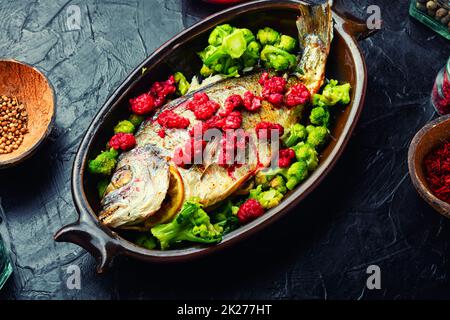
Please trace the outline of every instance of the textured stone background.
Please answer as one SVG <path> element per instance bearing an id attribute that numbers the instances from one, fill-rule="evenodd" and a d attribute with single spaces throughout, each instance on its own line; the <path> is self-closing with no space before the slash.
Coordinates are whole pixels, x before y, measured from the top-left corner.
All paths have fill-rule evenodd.
<path id="1" fill-rule="evenodd" d="M 435 75 L 446 60 L 450 48 L 448 42 L 408 17 L 406 0 L 398 1 L 382 0 L 344 1 L 348 11 L 365 18 L 367 4 L 381 5 L 384 24 L 383 31 L 361 43 L 368 64 L 369 86 L 364 112 L 348 148 L 332 173 L 315 193 L 294 212 L 270 228 L 232 250 L 198 262 L 180 265 L 156 266 L 129 260 L 119 260 L 110 272 L 101 276 L 95 274 L 94 259 L 82 249 L 72 244 L 56 244 L 51 236 L 63 225 L 77 219 L 70 193 L 70 177 L 72 161 L 81 137 L 97 110 L 128 73 L 156 48 L 173 35 L 218 8 L 196 0 L 106 1 L 14 1 L 0 0 L 0 57 L 11 57 L 37 66 L 47 75 L 55 87 L 58 100 L 56 126 L 47 142 L 33 158 L 16 168 L 0 172 L 2 234 L 10 241 L 15 269 L 14 275 L 0 294 L 3 299 L 83 299 L 138 298 L 160 299 L 183 298 L 273 298 L 277 299 L 318 298 L 364 299 L 377 298 L 450 298 L 449 275 L 450 222 L 432 211 L 416 194 L 408 176 L 406 158 L 408 145 L 416 130 L 436 116 L 429 102 L 429 95 Z M 382 269 L 382 290 L 365 290 L 366 267 L 377 263 Z M 82 271 L 82 290 L 66 290 L 67 265 L 78 264 Z M 78 5 L 81 9 L 81 31 L 69 31 L 66 25 L 68 5 Z"/>

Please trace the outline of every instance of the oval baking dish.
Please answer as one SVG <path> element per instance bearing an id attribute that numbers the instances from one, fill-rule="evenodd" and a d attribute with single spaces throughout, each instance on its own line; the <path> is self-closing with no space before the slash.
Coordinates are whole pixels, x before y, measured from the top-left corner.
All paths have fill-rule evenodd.
<path id="1" fill-rule="evenodd" d="M 100 151 L 107 139 L 107 134 L 118 120 L 123 118 L 127 112 L 127 100 L 142 91 L 149 83 L 166 77 L 176 71 L 182 71 L 190 77 L 201 68 L 201 63 L 195 54 L 206 43 L 209 32 L 218 24 L 227 23 L 239 26 L 244 26 L 253 30 L 266 26 L 271 26 L 284 33 L 296 35 L 295 24 L 298 12 L 298 1 L 288 0 L 284 1 L 258 1 L 246 3 L 215 14 L 180 33 L 160 47 L 128 76 L 107 101 L 95 117 L 83 138 L 75 158 L 72 175 L 72 190 L 74 202 L 79 215 L 78 221 L 61 229 L 55 236 L 56 241 L 72 242 L 84 248 L 96 257 L 98 262 L 97 272 L 104 272 L 116 256 L 123 255 L 150 262 L 161 262 L 182 261 L 206 255 L 231 245 L 267 226 L 293 208 L 318 186 L 334 165 L 342 153 L 350 137 L 362 110 L 366 88 L 366 69 L 364 60 L 356 42 L 370 35 L 372 31 L 367 29 L 366 24 L 348 16 L 333 12 L 335 23 L 335 34 L 327 67 L 327 77 L 351 83 L 352 89 L 351 104 L 337 116 L 332 132 L 334 138 L 323 152 L 319 168 L 302 184 L 283 200 L 281 204 L 265 213 L 262 217 L 224 236 L 223 241 L 217 245 L 207 246 L 194 246 L 183 249 L 163 251 L 145 249 L 134 245 L 100 223 L 96 217 L 99 207 L 96 188 L 89 182 L 91 178 L 85 169 L 88 160 Z M 142 75 L 141 68 L 147 68 L 147 72 Z"/>

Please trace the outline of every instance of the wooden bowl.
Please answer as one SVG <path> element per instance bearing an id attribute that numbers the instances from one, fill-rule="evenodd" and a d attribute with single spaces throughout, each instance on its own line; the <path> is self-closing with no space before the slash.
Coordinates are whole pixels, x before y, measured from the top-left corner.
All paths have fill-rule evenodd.
<path id="1" fill-rule="evenodd" d="M 35 68 L 26 64 L 12 60 L 0 60 L 0 95 L 4 95 L 10 97 L 16 97 L 19 102 L 25 105 L 28 116 L 28 128 L 29 132 L 24 135 L 24 140 L 18 149 L 8 154 L 0 154 L 0 169 L 2 169 L 17 164 L 31 156 L 42 142 L 49 135 L 54 119 L 54 114 L 55 98 L 53 88 L 43 74 Z"/>
<path id="2" fill-rule="evenodd" d="M 413 183 L 418 192 L 424 200 L 428 202 L 435 210 L 447 217 L 450 218 L 450 205 L 434 196 L 429 189 L 428 184 L 425 178 L 424 171 L 423 160 L 431 151 L 450 139 L 450 114 L 439 118 L 425 125 L 414 137 L 410 145 L 408 155 L 408 160 L 409 172 Z"/>

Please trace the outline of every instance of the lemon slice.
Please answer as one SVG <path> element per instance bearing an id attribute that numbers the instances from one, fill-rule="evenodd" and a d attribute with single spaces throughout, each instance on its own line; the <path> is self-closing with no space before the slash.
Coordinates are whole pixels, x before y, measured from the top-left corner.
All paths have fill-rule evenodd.
<path id="1" fill-rule="evenodd" d="M 171 165 L 169 169 L 170 177 L 169 188 L 166 197 L 163 202 L 160 209 L 152 216 L 145 221 L 144 225 L 146 230 L 158 224 L 166 223 L 172 220 L 181 208 L 184 200 L 184 185 L 180 174 L 177 168 Z"/>

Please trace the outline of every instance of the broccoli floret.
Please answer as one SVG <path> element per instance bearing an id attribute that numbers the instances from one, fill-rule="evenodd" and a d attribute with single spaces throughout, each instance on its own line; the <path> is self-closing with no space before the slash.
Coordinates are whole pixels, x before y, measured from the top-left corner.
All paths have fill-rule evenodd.
<path id="1" fill-rule="evenodd" d="M 350 91 L 351 87 L 349 83 L 344 83 L 346 84 L 338 85 L 338 80 L 330 80 L 323 90 L 321 94 L 315 94 L 313 97 L 313 106 L 329 107 L 333 106 L 339 103 L 345 105 L 350 102 Z"/>
<path id="2" fill-rule="evenodd" d="M 314 126 L 310 125 L 306 127 L 306 129 L 308 133 L 308 137 L 306 141 L 308 144 L 317 149 L 318 148 L 324 144 L 327 140 L 329 136 L 329 131 L 326 127 L 320 126 Z"/>
<path id="3" fill-rule="evenodd" d="M 220 25 L 215 28 L 211 33 L 209 37 L 208 42 L 210 45 L 216 46 L 220 46 L 222 43 L 224 38 L 229 35 L 234 31 L 234 28 L 228 24 L 223 24 L 225 25 Z"/>
<path id="4" fill-rule="evenodd" d="M 316 169 L 319 161 L 317 151 L 310 145 L 302 142 L 292 148 L 295 152 L 297 161 L 303 161 L 307 163 L 308 169 L 310 172 Z"/>
<path id="5" fill-rule="evenodd" d="M 272 179 L 269 184 L 270 188 L 274 189 L 283 194 L 285 194 L 287 191 L 286 184 L 282 176 L 278 175 Z"/>
<path id="6" fill-rule="evenodd" d="M 131 121 L 127 120 L 122 120 L 124 121 L 120 121 L 114 128 L 114 133 L 132 133 L 135 131 L 135 127 L 133 123 Z"/>
<path id="7" fill-rule="evenodd" d="M 145 116 L 138 115 L 133 113 L 134 114 L 131 114 L 128 120 L 136 127 L 138 126 L 144 121 L 145 117 Z"/>
<path id="8" fill-rule="evenodd" d="M 276 47 L 286 51 L 290 53 L 293 53 L 295 50 L 297 46 L 297 42 L 296 39 L 286 35 L 281 35 L 280 41 L 277 45 L 276 43 Z"/>
<path id="9" fill-rule="evenodd" d="M 247 44 L 248 44 L 256 40 L 255 36 L 254 35 L 251 30 L 250 30 L 246 28 L 242 28 L 240 29 L 239 29 L 243 34 Z"/>
<path id="10" fill-rule="evenodd" d="M 208 66 L 212 66 L 213 64 L 217 64 L 218 60 L 224 57 L 227 57 L 227 55 L 222 48 L 223 47 L 215 47 L 211 45 L 207 47 L 202 51 L 198 53 L 199 56 L 202 60 L 204 64 Z"/>
<path id="11" fill-rule="evenodd" d="M 319 106 L 321 107 L 316 107 L 312 109 L 310 116 L 310 122 L 315 125 L 320 126 L 328 127 L 329 126 L 330 118 L 330 114 L 326 107 L 323 107 Z"/>
<path id="12" fill-rule="evenodd" d="M 235 59 L 239 58 L 243 55 L 247 48 L 247 42 L 244 35 L 244 31 L 241 29 L 239 29 L 234 31 L 231 35 L 226 36 L 223 40 L 222 47 L 223 51 L 229 55 L 230 57 Z"/>
<path id="13" fill-rule="evenodd" d="M 137 245 L 144 248 L 151 250 L 157 247 L 157 242 L 155 238 L 149 233 L 142 233 L 137 236 L 134 242 Z"/>
<path id="14" fill-rule="evenodd" d="M 266 191 L 262 191 L 262 186 L 258 186 L 257 188 L 251 190 L 250 193 L 249 197 L 258 201 L 265 209 L 269 209 L 274 207 L 278 205 L 281 201 L 284 195 L 279 191 L 275 189 L 270 189 Z"/>
<path id="15" fill-rule="evenodd" d="M 177 88 L 177 92 L 176 92 L 179 96 L 183 96 L 184 95 L 188 92 L 190 85 L 183 73 L 179 72 L 177 72 L 174 74 L 174 78 L 176 83 Z"/>
<path id="16" fill-rule="evenodd" d="M 288 148 L 293 146 L 299 142 L 302 141 L 306 140 L 308 134 L 307 133 L 306 129 L 303 125 L 299 124 L 295 124 L 291 126 L 283 139 L 284 144 L 288 147 Z"/>
<path id="17" fill-rule="evenodd" d="M 266 45 L 261 53 L 261 59 L 264 63 L 267 68 L 272 68 L 278 71 L 283 71 L 295 66 L 296 62 L 296 56 L 274 46 L 270 45 Z"/>
<path id="18" fill-rule="evenodd" d="M 263 171 L 259 171 L 256 175 L 255 178 L 255 182 L 257 186 L 261 185 L 263 188 L 267 188 L 271 177 L 265 174 Z"/>
<path id="19" fill-rule="evenodd" d="M 151 229 L 152 234 L 158 239 L 162 250 L 168 249 L 172 245 L 185 241 L 200 243 L 217 243 L 221 241 L 223 232 L 223 228 L 221 226 L 211 224 L 210 219 L 206 212 L 203 210 L 201 205 L 192 201 L 187 201 L 183 206 L 182 210 L 180 211 L 172 222 L 165 224 L 161 224 L 156 226 Z"/>
<path id="20" fill-rule="evenodd" d="M 236 215 L 239 208 L 238 206 L 235 214 L 233 210 L 234 207 L 232 202 L 233 201 L 229 200 L 211 214 L 211 222 L 216 226 L 220 226 L 223 230 L 224 234 L 233 231 L 239 227 L 239 221 L 237 215 Z"/>
<path id="21" fill-rule="evenodd" d="M 299 161 L 292 164 L 287 171 L 286 176 L 287 179 L 286 186 L 289 190 L 293 190 L 297 185 L 305 179 L 307 178 L 308 174 L 308 167 L 305 161 Z"/>
<path id="22" fill-rule="evenodd" d="M 263 46 L 266 45 L 273 45 L 277 44 L 280 40 L 281 37 L 279 33 L 271 28 L 267 27 L 266 28 L 259 30 L 257 34 L 257 38 Z"/>
<path id="23" fill-rule="evenodd" d="M 97 183 L 97 187 L 99 198 L 102 199 L 110 182 L 109 179 L 105 178 L 106 179 L 102 179 Z"/>
<path id="24" fill-rule="evenodd" d="M 96 174 L 108 176 L 111 175 L 112 170 L 114 169 L 117 163 L 117 157 L 119 152 L 112 148 L 110 150 L 101 152 L 95 159 L 89 161 L 88 167 L 90 172 L 93 174 Z"/>
<path id="25" fill-rule="evenodd" d="M 242 60 L 245 67 L 251 67 L 255 65 L 260 57 L 260 55 L 261 47 L 259 43 L 255 41 L 253 41 L 248 44 L 247 48 L 242 57 Z"/>
<path id="26" fill-rule="evenodd" d="M 203 65 L 200 71 L 200 73 L 203 77 L 207 77 L 211 76 L 214 72 L 214 70 L 205 65 Z"/>

